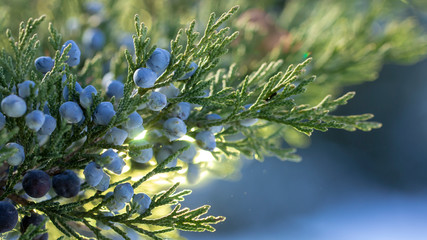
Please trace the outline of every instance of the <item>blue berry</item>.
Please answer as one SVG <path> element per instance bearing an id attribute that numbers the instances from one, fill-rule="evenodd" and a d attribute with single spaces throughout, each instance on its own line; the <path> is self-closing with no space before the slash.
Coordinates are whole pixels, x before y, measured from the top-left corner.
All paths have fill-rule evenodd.
<path id="1" fill-rule="evenodd" d="M 126 129 L 126 130 L 128 133 L 128 138 L 133 139 L 139 135 L 144 131 L 144 129 L 143 125 L 141 125 L 135 128 L 130 129 Z"/>
<path id="2" fill-rule="evenodd" d="M 108 125 L 111 120 L 116 113 L 114 109 L 114 107 L 111 102 L 101 102 L 96 108 L 94 112 L 94 122 L 99 125 Z"/>
<path id="3" fill-rule="evenodd" d="M 31 89 L 35 87 L 35 83 L 34 82 L 30 80 L 27 80 L 19 84 L 18 85 L 18 95 L 23 98 L 29 97 L 31 92 Z M 36 96 L 38 92 L 36 88 L 35 93 Z"/>
<path id="4" fill-rule="evenodd" d="M 44 216 L 37 214 L 32 212 L 30 216 L 24 216 L 21 221 L 20 226 L 21 233 L 25 233 L 28 227 L 31 225 L 37 226 L 41 225 L 44 221 Z M 42 233 L 44 234 L 40 234 L 34 237 L 33 240 L 48 240 L 48 233 Z M 42 226 L 42 229 L 46 228 L 44 227 L 46 226 Z"/>
<path id="5" fill-rule="evenodd" d="M 25 157 L 25 152 L 23 146 L 19 144 L 15 143 L 11 142 L 13 143 L 8 143 L 4 146 L 7 148 L 14 148 L 19 150 L 13 155 L 7 159 L 7 162 L 12 166 L 17 166 L 21 164 L 24 161 Z"/>
<path id="6" fill-rule="evenodd" d="M 75 123 L 79 123 L 83 118 L 83 112 L 79 105 L 78 104 L 74 102 L 69 101 L 62 104 L 59 109 L 60 114 L 63 120 L 64 120 L 68 123 L 75 124 Z"/>
<path id="7" fill-rule="evenodd" d="M 1 131 L 4 127 L 6 123 L 6 119 L 4 115 L 0 112 L 0 129 Z"/>
<path id="8" fill-rule="evenodd" d="M 126 203 L 121 201 L 116 201 L 114 197 L 113 196 L 113 192 L 110 192 L 106 194 L 105 198 L 111 197 L 113 199 L 110 199 L 108 203 L 106 205 L 109 210 L 113 212 L 115 212 L 119 211 L 125 207 L 126 205 Z"/>
<path id="9" fill-rule="evenodd" d="M 26 115 L 25 119 L 27 127 L 35 131 L 39 131 L 39 129 L 43 126 L 45 119 L 45 115 L 42 111 L 38 110 L 34 110 Z"/>
<path id="10" fill-rule="evenodd" d="M 101 156 L 102 157 L 109 157 L 108 163 L 105 166 L 106 168 L 116 174 L 121 174 L 123 167 L 127 164 L 122 160 L 124 159 L 120 158 L 118 154 L 111 149 L 106 150 Z"/>
<path id="11" fill-rule="evenodd" d="M 161 111 L 167 104 L 167 99 L 165 95 L 161 93 L 157 92 L 152 92 L 148 99 L 149 99 L 147 106 L 150 110 L 155 111 Z"/>
<path id="12" fill-rule="evenodd" d="M 109 72 L 105 74 L 102 79 L 101 84 L 103 88 L 103 89 L 107 89 L 109 84 L 114 80 L 115 80 L 114 74 L 113 72 Z"/>
<path id="13" fill-rule="evenodd" d="M 199 132 L 196 136 L 196 141 L 200 148 L 204 149 L 205 150 L 212 151 L 215 149 L 216 145 L 215 137 L 212 132 L 208 131 L 201 131 L 203 132 Z"/>
<path id="14" fill-rule="evenodd" d="M 118 145 L 118 146 L 122 145 L 128 136 L 128 133 L 124 130 L 120 129 L 116 127 L 112 127 L 107 133 L 104 138 L 106 141 L 106 142 L 114 145 Z"/>
<path id="15" fill-rule="evenodd" d="M 89 85 L 85 87 L 80 94 L 79 98 L 80 104 L 83 108 L 88 109 L 93 105 L 93 95 L 97 95 L 97 91 L 95 87 L 91 85 Z"/>
<path id="16" fill-rule="evenodd" d="M 143 120 L 139 113 L 137 113 L 136 111 L 132 113 L 128 116 L 128 119 L 122 126 L 127 129 L 132 129 L 141 126 L 143 124 Z"/>
<path id="17" fill-rule="evenodd" d="M 196 147 L 192 144 L 188 142 L 182 141 L 174 141 L 171 146 L 172 150 L 175 152 L 187 146 L 188 145 L 190 145 L 190 147 L 179 155 L 178 157 L 179 159 L 188 163 L 192 162 L 194 158 L 197 153 L 197 151 Z"/>
<path id="18" fill-rule="evenodd" d="M 12 94 L 3 99 L 1 103 L 1 108 L 4 114 L 9 117 L 14 117 L 14 118 L 23 116 L 27 110 L 27 107 L 25 101 L 20 97 L 16 95 Z"/>
<path id="19" fill-rule="evenodd" d="M 130 183 L 124 183 L 117 185 L 114 190 L 114 199 L 119 202 L 130 202 L 134 194 L 134 190 L 131 185 Z"/>
<path id="20" fill-rule="evenodd" d="M 153 150 L 152 148 L 148 148 L 146 149 L 142 149 L 137 156 L 133 157 L 132 158 L 133 161 L 140 163 L 147 163 L 153 156 Z"/>
<path id="21" fill-rule="evenodd" d="M 42 135 L 51 135 L 55 129 L 57 124 L 56 119 L 50 115 L 49 114 L 45 114 L 45 119 L 43 124 L 40 129 L 38 133 Z"/>
<path id="22" fill-rule="evenodd" d="M 163 128 L 165 136 L 169 138 L 170 141 L 173 141 L 183 136 L 187 133 L 187 129 L 185 124 L 181 119 L 174 117 L 172 118 L 170 118 L 163 123 Z"/>
<path id="23" fill-rule="evenodd" d="M 84 175 L 87 183 L 91 186 L 94 187 L 98 185 L 101 181 L 104 175 L 103 172 L 104 174 L 102 167 L 96 163 L 94 162 L 90 162 L 85 168 L 83 172 Z"/>
<path id="24" fill-rule="evenodd" d="M 134 44 L 132 34 L 128 33 L 122 33 L 118 40 L 118 45 L 123 46 L 127 49 L 128 49 L 131 54 L 134 54 L 135 50 L 134 48 Z"/>
<path id="25" fill-rule="evenodd" d="M 169 115 L 172 117 L 176 117 L 181 119 L 183 120 L 187 120 L 190 114 L 191 108 L 191 104 L 187 102 L 180 102 L 173 108 Z"/>
<path id="26" fill-rule="evenodd" d="M 68 86 L 65 86 L 63 90 L 63 97 L 65 101 L 69 101 L 69 95 L 69 91 Z M 80 94 L 83 90 L 81 86 L 77 81 L 75 84 L 75 91 Z M 78 100 L 78 98 L 76 99 L 70 99 L 71 100 Z"/>
<path id="27" fill-rule="evenodd" d="M 37 142 L 39 146 L 42 146 L 47 143 L 47 140 L 48 142 L 50 136 L 49 135 L 45 135 L 38 133 L 37 134 Z"/>
<path id="28" fill-rule="evenodd" d="M 109 187 L 110 180 L 110 176 L 107 173 L 103 172 L 101 181 L 95 186 L 96 189 L 100 191 L 106 191 Z"/>
<path id="29" fill-rule="evenodd" d="M 186 73 L 183 77 L 182 77 L 177 80 L 185 80 L 191 77 L 196 71 L 198 67 L 198 66 L 195 62 L 191 62 L 190 67 L 192 69 L 191 71 Z"/>
<path id="30" fill-rule="evenodd" d="M 187 181 L 191 184 L 196 184 L 200 177 L 200 166 L 198 164 L 190 163 L 188 164 L 187 175 Z"/>
<path id="31" fill-rule="evenodd" d="M 160 88 L 155 91 L 162 93 L 167 97 L 167 99 L 171 98 L 175 98 L 180 94 L 180 90 L 177 88 L 172 84 L 172 83 L 168 85 Z"/>
<path id="32" fill-rule="evenodd" d="M 38 71 L 44 74 L 50 71 L 54 66 L 54 61 L 51 57 L 45 56 L 41 56 L 43 57 L 38 57 L 35 61 L 35 66 L 37 70 Z"/>
<path id="33" fill-rule="evenodd" d="M 65 48 L 70 44 L 71 44 L 71 47 L 67 55 L 69 57 L 66 62 L 68 65 L 72 67 L 78 65 L 80 62 L 80 57 L 81 53 L 79 48 L 77 44 L 72 40 L 67 40 L 63 45 L 61 49 L 61 54 L 62 54 Z"/>
<path id="34" fill-rule="evenodd" d="M 157 74 L 153 71 L 151 69 L 145 68 L 139 68 L 134 72 L 133 79 L 135 83 L 138 87 L 145 88 L 149 88 L 153 87 L 157 78 Z"/>
<path id="35" fill-rule="evenodd" d="M 138 208 L 137 212 L 140 214 L 143 214 L 149 207 L 151 203 L 151 199 L 147 194 L 143 193 L 138 193 L 133 196 L 133 202 L 137 204 Z"/>
<path id="36" fill-rule="evenodd" d="M 173 152 L 169 146 L 163 146 L 162 148 L 158 150 L 155 154 L 155 158 L 157 162 L 157 164 L 159 164 L 166 160 L 167 158 L 173 154 Z M 166 167 L 175 167 L 177 164 L 177 158 L 175 158 L 167 164 L 166 163 Z"/>
<path id="37" fill-rule="evenodd" d="M 89 2 L 86 2 L 85 5 L 85 11 L 88 13 L 92 15 L 100 13 L 103 8 L 103 4 L 100 2 L 93 1 Z"/>
<path id="38" fill-rule="evenodd" d="M 117 100 L 123 97 L 124 93 L 124 85 L 122 82 L 115 80 L 108 85 L 106 95 L 110 98 L 114 96 L 115 96 L 116 101 Z"/>
<path id="39" fill-rule="evenodd" d="M 222 125 L 218 126 L 213 126 L 209 127 L 209 131 L 211 131 L 213 133 L 218 133 L 222 131 L 223 127 Z M 206 117 L 207 120 L 221 120 L 222 118 L 217 114 L 208 114 Z"/>
<path id="40" fill-rule="evenodd" d="M 0 201 L 0 233 L 4 233 L 13 230 L 16 225 L 18 221 L 18 213 L 15 207 L 10 203 L 6 201 Z"/>
<path id="41" fill-rule="evenodd" d="M 169 52 L 165 50 L 160 48 L 156 48 L 155 50 L 147 61 L 147 67 L 154 71 L 157 75 L 161 75 L 166 69 L 169 64 L 170 60 L 170 54 Z"/>
<path id="42" fill-rule="evenodd" d="M 45 196 L 50 189 L 52 184 L 51 185 L 51 180 L 49 175 L 45 172 L 41 170 L 29 170 L 24 176 L 22 181 L 22 185 L 25 192 L 31 197 L 35 198 L 39 198 Z"/>
<path id="43" fill-rule="evenodd" d="M 89 49 L 91 49 L 97 51 L 101 50 L 104 47 L 105 43 L 105 34 L 98 28 L 88 28 L 83 34 L 82 39 L 83 45 Z"/>
<path id="44" fill-rule="evenodd" d="M 69 170 L 65 170 L 65 171 L 57 175 L 53 176 L 52 181 L 52 186 L 56 194 L 63 197 L 67 198 L 71 198 L 72 197 L 77 196 L 80 190 L 80 180 L 76 174 L 73 171 Z"/>

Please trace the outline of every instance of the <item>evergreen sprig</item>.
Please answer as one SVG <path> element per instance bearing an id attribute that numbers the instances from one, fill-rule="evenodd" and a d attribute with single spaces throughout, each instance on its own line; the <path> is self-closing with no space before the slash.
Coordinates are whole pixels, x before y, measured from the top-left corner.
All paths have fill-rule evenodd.
<path id="1" fill-rule="evenodd" d="M 352 131 L 357 129 L 365 131 L 380 127 L 379 123 L 367 121 L 374 116 L 370 114 L 337 116 L 332 113 L 338 106 L 345 105 L 354 95 L 353 91 L 338 98 L 327 96 L 321 101 L 315 104 L 303 101 L 307 88 L 311 87 L 316 78 L 309 73 L 313 58 L 308 58 L 299 64 L 287 66 L 286 61 L 276 60 L 261 64 L 257 69 L 241 76 L 239 61 L 226 69 L 217 67 L 239 33 L 223 26 L 239 8 L 233 7 L 218 18 L 212 13 L 202 34 L 196 31 L 196 21 L 191 21 L 185 29 L 181 28 L 170 42 L 170 60 L 165 70 L 158 75 L 154 87 L 138 88 L 134 82 L 135 71 L 146 66 L 156 48 L 151 39 L 152 34 L 136 14 L 134 20 L 133 51 L 127 48 L 122 55 L 115 53 L 111 63 L 116 78 L 123 77 L 123 96 L 108 97 L 101 91 L 92 95 L 93 105 L 82 110 L 85 119 L 76 124 L 69 124 L 61 119 L 60 106 L 69 101 L 79 102 L 80 94 L 76 84 L 86 85 L 96 81 L 107 58 L 106 53 L 89 54 L 82 65 L 71 67 L 67 62 L 73 45 L 61 46 L 63 36 L 50 24 L 48 41 L 54 56 L 54 64 L 51 70 L 44 74 L 37 72 L 33 64 L 40 44 L 35 33 L 36 28 L 45 17 L 21 23 L 17 41 L 7 30 L 11 51 L 3 49 L 0 56 L 0 95 L 2 99 L 17 92 L 18 84 L 29 78 L 36 83 L 25 100 L 29 110 L 40 110 L 47 106 L 50 115 L 57 119 L 57 127 L 46 143 L 41 144 L 37 133 L 29 129 L 24 119 L 8 117 L 5 127 L 1 132 L 0 146 L 13 141 L 20 143 L 25 150 L 25 161 L 15 168 L 5 162 L 0 169 L 0 200 L 9 199 L 16 204 L 19 214 L 43 213 L 64 237 L 75 239 L 110 239 L 114 236 L 104 232 L 95 223 L 101 223 L 111 228 L 114 234 L 130 240 L 126 232 L 130 229 L 153 239 L 163 239 L 176 230 L 189 231 L 215 231 L 213 225 L 225 220 L 224 216 L 206 216 L 210 207 L 206 205 L 195 209 L 181 208 L 180 203 L 192 190 L 177 191 L 179 185 L 172 177 L 184 170 L 189 174 L 189 165 L 198 163 L 190 161 L 176 166 L 170 164 L 196 146 L 209 151 L 222 164 L 236 159 L 241 154 L 262 160 L 266 155 L 274 155 L 286 160 L 299 160 L 294 148 L 282 144 L 283 132 L 292 128 L 309 136 L 314 130 L 325 131 L 330 127 Z M 56 196 L 36 201 L 23 195 L 25 191 L 16 186 L 25 174 L 34 169 L 41 169 L 53 177 L 69 169 L 79 173 L 91 162 L 103 166 L 111 162 L 111 157 L 103 157 L 103 152 L 112 151 L 122 160 L 135 162 L 142 150 L 152 149 L 155 155 L 163 150 L 171 152 L 165 159 L 155 156 L 156 162 L 142 163 L 142 170 L 131 169 L 130 174 L 117 176 L 107 171 L 111 177 L 110 190 L 126 182 L 136 191 L 143 189 L 152 194 L 151 203 L 143 213 L 139 213 L 141 206 L 133 201 L 126 205 L 126 211 L 120 211 L 111 216 L 104 214 L 111 211 L 108 206 L 115 200 L 113 196 L 92 187 L 86 182 L 80 185 L 80 194 L 69 200 Z M 173 141 L 167 136 L 163 125 L 179 104 L 184 102 L 192 106 L 191 114 L 185 121 L 186 137 L 184 146 L 172 150 Z M 143 140 L 128 139 L 121 145 L 108 142 L 105 136 L 115 128 L 125 129 L 124 125 L 134 111 L 143 118 L 144 124 Z M 150 94 L 164 87 L 174 87 L 179 93 L 167 99 L 168 103 L 161 111 L 140 107 L 148 103 Z M 93 120 L 97 107 L 102 102 L 110 102 L 116 113 L 106 125 L 96 125 Z M 202 145 L 204 140 L 198 137 L 201 132 L 210 132 L 216 145 L 212 150 Z M 40 227 L 29 227 L 20 239 L 31 239 L 45 231 Z M 14 149 L 0 148 L 0 158 L 3 162 L 18 152 Z M 155 181 L 154 175 L 159 178 L 171 177 L 169 188 Z M 197 68 L 187 79 L 183 79 L 192 69 L 191 64 L 197 64 Z M 208 120 L 207 114 L 217 114 L 221 118 Z M 222 127 L 214 134 L 211 127 Z M 68 91 L 68 100 L 64 95 L 65 87 Z"/>

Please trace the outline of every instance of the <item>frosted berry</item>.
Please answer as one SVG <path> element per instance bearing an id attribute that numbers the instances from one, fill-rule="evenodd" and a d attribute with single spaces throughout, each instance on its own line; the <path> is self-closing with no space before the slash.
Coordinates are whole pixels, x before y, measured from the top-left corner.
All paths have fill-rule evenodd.
<path id="1" fill-rule="evenodd" d="M 94 112 L 94 122 L 99 125 L 108 125 L 111 120 L 116 113 L 114 109 L 114 107 L 111 102 L 101 102 L 96 108 Z"/>
<path id="2" fill-rule="evenodd" d="M 38 133 L 39 133 L 43 135 L 51 135 L 55 129 L 57 124 L 56 119 L 50 115 L 49 114 L 45 114 L 45 119 L 43 124 L 40 129 Z"/>
<path id="3" fill-rule="evenodd" d="M 100 2 L 95 1 L 85 2 L 85 11 L 90 14 L 93 15 L 101 12 L 104 6 L 102 6 L 104 5 Z"/>
<path id="4" fill-rule="evenodd" d="M 81 53 L 79 48 L 77 44 L 72 40 L 67 40 L 63 45 L 61 49 L 61 54 L 62 54 L 65 48 L 70 44 L 71 44 L 71 47 L 67 55 L 69 57 L 66 61 L 67 64 L 72 67 L 78 65 L 80 62 L 80 57 Z"/>
<path id="5" fill-rule="evenodd" d="M 175 117 L 179 118 L 183 120 L 187 120 L 190 114 L 191 108 L 191 104 L 187 102 L 180 102 L 173 108 L 170 114 L 171 117 Z"/>
<path id="6" fill-rule="evenodd" d="M 139 68 L 134 72 L 133 79 L 135 83 L 138 87 L 145 88 L 149 88 L 153 87 L 157 78 L 157 74 L 153 71 L 151 69 L 145 68 Z"/>
<path id="7" fill-rule="evenodd" d="M 108 162 L 104 167 L 116 174 L 121 174 L 123 167 L 127 164 L 123 161 L 122 157 L 121 159 L 118 154 L 111 149 L 106 150 L 101 156 L 102 157 L 109 157 Z"/>
<path id="8" fill-rule="evenodd" d="M 15 143 L 11 142 L 13 143 L 8 143 L 4 146 L 7 148 L 13 148 L 18 149 L 18 152 L 17 152 L 6 160 L 11 166 L 17 166 L 21 164 L 24 160 L 25 158 L 25 152 L 23 146 L 19 144 Z"/>
<path id="9" fill-rule="evenodd" d="M 165 70 L 169 64 L 170 60 L 170 54 L 169 52 L 165 50 L 160 48 L 156 48 L 155 50 L 147 61 L 147 67 L 154 71 L 157 75 L 161 75 Z"/>
<path id="10" fill-rule="evenodd" d="M 209 127 L 209 131 L 211 131 L 213 133 L 218 133 L 222 131 L 223 127 L 222 125 L 218 126 L 213 126 Z M 221 120 L 222 118 L 217 114 L 208 114 L 206 117 L 207 120 Z"/>
<path id="11" fill-rule="evenodd" d="M 137 156 L 133 157 L 132 158 L 133 161 L 140 163 L 147 163 L 153 156 L 153 149 L 151 148 L 147 148 L 149 149 L 144 149 L 140 150 L 140 152 Z"/>
<path id="12" fill-rule="evenodd" d="M 157 92 L 152 92 L 148 99 L 149 99 L 147 106 L 150 110 L 155 111 L 161 111 L 167 104 L 167 99 L 165 95 L 161 93 Z"/>
<path id="13" fill-rule="evenodd" d="M 171 83 L 171 84 L 162 87 L 158 89 L 156 89 L 156 93 L 157 92 L 164 94 L 167 98 L 167 99 L 171 98 L 175 98 L 180 94 L 180 90 L 177 88 Z"/>
<path id="14" fill-rule="evenodd" d="M 51 71 L 54 66 L 54 61 L 51 57 L 45 56 L 41 56 L 43 57 L 38 57 L 35 61 L 35 66 L 37 70 L 38 71 L 44 74 L 50 71 Z"/>
<path id="15" fill-rule="evenodd" d="M 13 230 L 16 225 L 18 221 L 18 213 L 15 207 L 10 203 L 6 201 L 0 201 L 0 233 L 4 233 Z"/>
<path id="16" fill-rule="evenodd" d="M 63 90 L 63 97 L 65 101 L 74 100 L 78 101 L 78 95 L 76 99 L 69 99 L 69 91 L 68 86 L 65 86 Z M 76 93 L 80 94 L 83 90 L 81 86 L 77 81 L 75 84 L 75 89 Z"/>
<path id="17" fill-rule="evenodd" d="M 91 85 L 88 85 L 88 86 L 84 88 L 80 94 L 79 99 L 80 104 L 83 108 L 88 109 L 93 105 L 93 95 L 97 95 L 97 91 L 95 87 Z"/>
<path id="18" fill-rule="evenodd" d="M 123 124 L 123 127 L 127 129 L 132 129 L 141 126 L 143 124 L 143 120 L 141 116 L 135 111 L 128 116 L 128 120 Z"/>
<path id="19" fill-rule="evenodd" d="M 187 146 L 188 145 L 190 145 L 188 149 L 182 152 L 178 157 L 179 159 L 188 163 L 192 162 L 194 158 L 197 153 L 197 150 L 194 144 L 188 142 L 182 141 L 174 141 L 171 146 L 172 150 L 175 152 Z"/>
<path id="20" fill-rule="evenodd" d="M 91 49 L 97 51 L 101 50 L 104 47 L 105 43 L 105 35 L 100 29 L 96 28 L 90 28 L 86 30 L 85 30 L 83 34 L 82 39 L 83 44 L 86 48 Z"/>
<path id="21" fill-rule="evenodd" d="M 185 80 L 191 77 L 196 71 L 198 67 L 198 66 L 195 62 L 191 62 L 190 67 L 192 70 L 188 72 L 182 77 L 177 80 Z"/>
<path id="22" fill-rule="evenodd" d="M 25 119 L 27 127 L 34 131 L 39 131 L 39 129 L 43 126 L 45 119 L 45 115 L 42 111 L 38 110 L 34 110 L 26 115 Z"/>
<path id="23" fill-rule="evenodd" d="M 30 80 L 27 80 L 19 84 L 18 85 L 18 95 L 23 98 L 29 97 L 31 93 L 31 89 L 35 87 L 35 83 L 34 82 Z M 37 88 L 35 91 L 35 95 L 37 95 Z"/>
<path id="24" fill-rule="evenodd" d="M 187 133 L 187 129 L 185 124 L 181 119 L 174 117 L 172 118 L 170 118 L 163 123 L 163 128 L 165 136 L 169 138 L 170 141 L 173 141 L 183 136 Z"/>
<path id="25" fill-rule="evenodd" d="M 114 190 L 114 199 L 119 202 L 130 202 L 134 194 L 134 190 L 131 185 L 130 183 L 124 183 L 117 185 Z"/>
<path id="26" fill-rule="evenodd" d="M 161 164 L 164 161 L 170 156 L 174 153 L 173 152 L 169 146 L 163 146 L 163 148 L 159 149 L 155 154 L 155 158 L 157 162 L 157 164 Z M 166 167 L 175 167 L 177 164 L 177 158 L 175 158 L 167 164 L 166 163 Z"/>
<path id="27" fill-rule="evenodd" d="M 64 120 L 68 123 L 75 124 L 75 123 L 79 123 L 83 118 L 83 112 L 79 105 L 78 104 L 74 102 L 69 101 L 62 104 L 59 109 L 60 114 L 63 120 Z"/>
<path id="28" fill-rule="evenodd" d="M 67 198 L 71 198 L 72 197 L 77 196 L 80 190 L 80 180 L 76 174 L 73 171 L 69 170 L 65 170 L 65 171 L 57 175 L 53 176 L 52 181 L 52 186 L 57 195 Z"/>
<path id="29" fill-rule="evenodd" d="M 106 205 L 109 210 L 113 212 L 115 212 L 119 211 L 125 207 L 126 205 L 126 203 L 121 201 L 116 201 L 114 197 L 113 196 L 113 192 L 108 192 L 105 197 L 106 198 L 110 197 L 113 199 L 110 199 Z"/>
<path id="30" fill-rule="evenodd" d="M 104 174 L 103 170 L 101 166 L 94 162 L 90 162 L 85 168 L 83 172 L 84 175 L 87 183 L 91 186 L 94 187 L 98 185 L 101 181 L 104 176 Z"/>
<path id="31" fill-rule="evenodd" d="M 1 103 L 1 108 L 4 114 L 9 117 L 14 117 L 14 118 L 23 116 L 27 110 L 27 106 L 24 100 L 20 97 L 16 95 L 12 94 L 3 99 Z"/>
<path id="32" fill-rule="evenodd" d="M 49 138 L 51 136 L 47 135 L 40 134 L 38 131 L 37 136 L 37 142 L 39 146 L 44 146 L 42 145 L 46 144 L 49 139 Z"/>
<path id="33" fill-rule="evenodd" d="M 149 207 L 151 203 L 151 199 L 147 194 L 143 193 L 138 193 L 133 196 L 133 202 L 137 204 L 138 208 L 137 212 L 140 214 L 143 214 Z"/>
<path id="34" fill-rule="evenodd" d="M 106 95 L 110 98 L 114 96 L 116 100 L 117 100 L 123 97 L 124 93 L 124 84 L 121 82 L 117 80 L 114 80 L 108 85 Z"/>
<path id="35" fill-rule="evenodd" d="M 144 129 L 143 125 L 141 125 L 135 128 L 130 129 L 126 129 L 126 130 L 128 133 L 128 138 L 133 139 L 139 135 L 144 131 Z"/>
<path id="36" fill-rule="evenodd" d="M 44 221 L 44 216 L 37 214 L 32 212 L 30 216 L 24 216 L 21 221 L 20 226 L 21 233 L 25 233 L 25 232 L 30 225 L 38 226 L 42 224 Z M 40 234 L 33 238 L 33 240 L 47 240 L 48 238 L 48 233 L 42 233 L 44 234 Z M 46 226 L 42 226 L 43 230 L 45 227 Z"/>
<path id="37" fill-rule="evenodd" d="M 45 196 L 48 191 L 50 190 L 51 186 L 51 180 L 49 175 L 45 172 L 41 170 L 29 170 L 24 176 L 22 181 L 22 185 L 25 192 L 31 197 L 35 198 L 39 198 Z"/>
<path id="38" fill-rule="evenodd" d="M 107 173 L 103 172 L 101 181 L 95 186 L 96 189 L 100 191 L 106 191 L 109 187 L 110 180 L 110 176 Z"/>
<path id="39" fill-rule="evenodd" d="M 205 150 L 212 151 L 215 149 L 216 145 L 215 137 L 212 132 L 208 131 L 201 131 L 203 132 L 199 132 L 196 136 L 196 141 L 199 147 Z"/>
<path id="40" fill-rule="evenodd" d="M 118 145 L 118 146 L 122 145 L 128 136 L 128 135 L 127 131 L 120 129 L 116 127 L 112 127 L 107 133 L 104 138 L 106 142 L 114 145 Z"/>

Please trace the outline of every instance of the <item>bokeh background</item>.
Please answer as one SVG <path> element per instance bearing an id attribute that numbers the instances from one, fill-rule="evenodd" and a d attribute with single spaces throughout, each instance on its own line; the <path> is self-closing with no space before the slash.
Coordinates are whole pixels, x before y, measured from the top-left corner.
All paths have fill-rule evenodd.
<path id="1" fill-rule="evenodd" d="M 94 17 L 82 10 L 88 1 L 78 0 L 12 1 L 0 0 L 0 32 L 13 25 L 12 32 L 16 33 L 19 21 L 46 14 L 48 20 L 42 24 L 39 36 L 42 40 L 43 54 L 49 54 L 47 43 L 47 22 L 51 21 L 67 38 L 79 40 L 84 30 L 91 27 L 98 27 L 104 29 L 107 44 L 102 59 L 112 59 L 111 53 L 117 51 L 119 46 L 128 45 L 129 35 L 133 30 L 133 15 L 137 12 L 152 31 L 153 42 L 167 49 L 168 43 L 178 29 L 194 18 L 205 24 L 211 11 L 222 12 L 237 4 L 241 5 L 240 15 L 251 9 L 257 9 L 270 15 L 268 19 L 252 25 L 239 22 L 237 17 L 228 24 L 235 30 L 245 30 L 240 41 L 224 59 L 222 66 L 227 66 L 234 61 L 240 61 L 242 74 L 249 72 L 265 60 L 283 58 L 286 63 L 297 63 L 309 56 L 324 60 L 327 65 L 313 65 L 310 73 L 318 75 L 320 79 L 301 101 L 315 102 L 327 94 L 337 95 L 349 91 L 357 91 L 356 97 L 336 112 L 340 114 L 374 113 L 376 121 L 383 123 L 383 128 L 369 132 L 348 132 L 340 130 L 330 130 L 325 133 L 315 132 L 308 143 L 307 138 L 287 139 L 287 144 L 303 148 L 298 150 L 303 160 L 299 162 L 281 161 L 273 156 L 262 161 L 243 159 L 238 173 L 227 179 L 211 179 L 198 186 L 193 186 L 194 191 L 182 205 L 193 208 L 206 204 L 212 205 L 210 214 L 227 216 L 227 221 L 216 226 L 217 231 L 213 233 L 181 233 L 189 239 L 223 239 L 244 240 L 259 239 L 374 240 L 427 239 L 427 99 L 427 61 L 425 57 L 427 41 L 415 41 L 417 35 L 412 31 L 414 22 L 405 22 L 400 19 L 409 18 L 424 28 L 424 36 L 427 28 L 427 3 L 423 0 L 406 1 L 394 0 L 385 1 L 309 0 L 299 1 L 307 3 L 306 9 L 299 9 L 295 22 L 289 21 L 292 10 L 289 3 L 298 1 L 270 0 L 260 1 L 139 1 L 103 1 L 105 18 Z M 386 2 L 388 12 L 360 32 L 351 20 L 369 18 L 369 5 L 375 2 Z M 286 26 L 301 29 L 300 35 L 290 35 L 311 41 L 315 44 L 305 46 L 306 42 L 293 45 L 285 40 L 280 52 L 270 47 L 277 42 L 262 41 L 288 35 Z M 393 45 L 393 50 L 378 49 L 372 53 L 353 58 L 352 54 L 365 47 L 368 41 L 374 41 L 380 46 L 383 41 Z M 332 21 L 340 8 L 344 8 L 340 21 L 330 23 L 331 28 L 304 30 L 315 24 L 322 27 L 329 26 L 328 20 Z M 324 50 L 330 45 L 338 50 L 338 54 L 325 57 Z M 394 22 L 396 28 L 385 31 L 387 22 Z M 254 35 L 261 35 L 261 43 L 256 39 L 250 42 Z M 98 79 L 108 71 L 109 66 L 105 66 Z M 0 43 L 6 46 L 6 38 L 2 36 Z M 197 24 L 198 31 L 203 31 L 203 24 Z M 354 67 L 347 67 L 346 61 L 353 62 Z M 392 62 L 406 63 L 398 66 Z M 334 43 L 343 41 L 343 46 Z"/>
<path id="2" fill-rule="evenodd" d="M 207 202 L 212 205 L 212 213 L 226 215 L 227 221 L 217 226 L 217 232 L 206 234 L 191 233 L 182 234 L 190 239 L 265 239 L 370 240 L 399 240 L 403 239 L 424 240 L 427 235 L 427 148 L 427 99 L 427 59 L 417 64 L 409 66 L 385 65 L 375 82 L 363 84 L 349 89 L 357 91 L 357 97 L 339 112 L 344 113 L 357 113 L 365 111 L 375 113 L 375 119 L 383 123 L 383 128 L 368 133 L 360 132 L 351 133 L 333 130 L 323 133 L 315 133 L 310 147 L 300 151 L 303 158 L 302 163 L 282 162 L 275 158 L 268 158 L 262 163 L 252 160 L 246 161 L 242 171 L 242 177 L 237 181 L 216 180 L 195 191 L 187 199 L 186 204 L 193 207 Z"/>

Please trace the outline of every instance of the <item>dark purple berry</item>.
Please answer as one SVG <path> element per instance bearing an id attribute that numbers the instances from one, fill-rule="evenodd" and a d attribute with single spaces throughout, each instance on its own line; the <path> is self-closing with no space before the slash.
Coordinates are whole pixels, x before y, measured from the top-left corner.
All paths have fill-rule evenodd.
<path id="1" fill-rule="evenodd" d="M 43 223 L 44 219 L 44 216 L 35 213 L 31 213 L 31 216 L 26 216 L 22 218 L 20 225 L 21 229 L 21 233 L 25 233 L 25 232 L 30 225 L 33 225 L 38 226 Z M 48 233 L 42 233 L 44 234 L 37 235 L 37 236 L 32 239 L 34 240 L 47 240 L 48 238 Z M 42 226 L 42 229 L 46 228 L 44 227 L 46 226 Z"/>
<path id="2" fill-rule="evenodd" d="M 0 204 L 0 233 L 4 233 L 9 231 L 13 229 L 16 225 L 18 220 L 18 213 L 15 207 L 10 203 L 6 201 L 1 201 Z"/>
<path id="3" fill-rule="evenodd" d="M 62 173 L 54 176 L 52 179 L 52 186 L 57 195 L 68 198 L 74 197 L 75 196 L 79 193 L 80 189 L 80 180 L 76 174 L 72 171 L 71 170 L 67 170 Z"/>
<path id="4" fill-rule="evenodd" d="M 43 197 L 50 189 L 51 187 L 51 183 L 50 176 L 45 172 L 41 170 L 32 170 L 27 172 L 23 178 L 23 180 L 22 185 L 24 190 L 30 197 L 37 198 Z"/>

